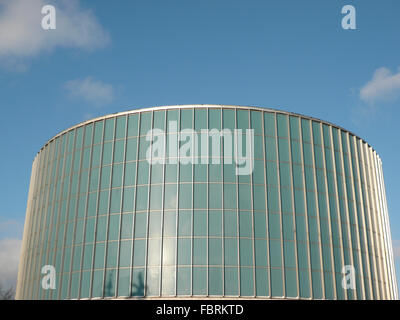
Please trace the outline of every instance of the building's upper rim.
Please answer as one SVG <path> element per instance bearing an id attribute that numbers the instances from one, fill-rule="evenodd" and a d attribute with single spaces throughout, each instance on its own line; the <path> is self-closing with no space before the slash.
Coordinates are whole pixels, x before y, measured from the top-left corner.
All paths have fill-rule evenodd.
<path id="1" fill-rule="evenodd" d="M 91 119 L 81 122 L 62 131 L 47 141 L 43 146 L 37 153 L 38 155 L 47 145 L 60 136 L 72 130 L 85 125 L 110 118 L 126 115 L 137 113 L 160 110 L 179 109 L 206 108 L 216 108 L 237 109 L 241 109 L 259 111 L 264 111 L 288 115 L 296 116 L 301 118 L 316 121 L 328 125 L 346 132 L 360 139 L 368 145 L 376 154 L 379 157 L 374 148 L 364 139 L 350 131 L 342 127 L 327 121 L 317 118 L 293 112 L 286 111 L 278 109 L 253 106 L 229 105 L 205 104 L 192 104 L 188 105 L 181 105 L 159 106 L 150 107 L 134 109 L 115 113 L 109 114 Z"/>

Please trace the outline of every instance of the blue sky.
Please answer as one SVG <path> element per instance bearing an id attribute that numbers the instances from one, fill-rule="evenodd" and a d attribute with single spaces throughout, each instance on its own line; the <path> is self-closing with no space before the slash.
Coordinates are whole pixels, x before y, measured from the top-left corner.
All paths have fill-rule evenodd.
<path id="1" fill-rule="evenodd" d="M 304 114 L 333 122 L 363 137 L 377 150 L 383 161 L 392 235 L 397 257 L 397 273 L 400 277 L 400 201 L 398 195 L 400 188 L 399 158 L 400 82 L 400 2 L 396 0 L 297 1 L 293 0 L 267 1 L 205 0 L 155 1 L 33 0 L 0 0 L 0 124 L 1 172 L 0 195 L 0 271 L 0 280 L 14 282 L 17 257 L 24 221 L 31 166 L 35 154 L 49 138 L 70 126 L 96 116 L 148 106 L 184 104 L 225 104 L 270 107 Z M 41 25 L 41 7 L 46 4 L 56 5 L 57 30 L 42 30 Z M 356 10 L 356 30 L 344 30 L 341 26 L 343 5 L 353 5 Z"/>

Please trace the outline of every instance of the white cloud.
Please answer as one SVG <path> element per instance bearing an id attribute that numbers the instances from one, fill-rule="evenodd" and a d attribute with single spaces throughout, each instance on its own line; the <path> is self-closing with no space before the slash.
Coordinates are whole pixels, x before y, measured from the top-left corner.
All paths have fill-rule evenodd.
<path id="1" fill-rule="evenodd" d="M 78 79 L 69 81 L 64 84 L 64 87 L 68 92 L 71 97 L 75 97 L 84 99 L 88 102 L 98 106 L 107 104 L 111 102 L 114 98 L 114 93 L 113 86 L 94 79 L 91 77 L 87 77 L 84 79 Z"/>
<path id="2" fill-rule="evenodd" d="M 18 265 L 19 259 L 22 240 L 13 238 L 0 239 L 0 283 L 6 288 L 12 286 L 15 288 L 17 278 L 18 270 Z"/>
<path id="3" fill-rule="evenodd" d="M 360 91 L 360 98 L 365 101 L 369 103 L 373 103 L 379 101 L 383 101 L 393 99 L 397 97 L 400 93 L 400 67 L 397 73 L 392 73 L 388 68 L 383 67 L 377 69 L 374 74 L 372 78 Z"/>
<path id="4" fill-rule="evenodd" d="M 0 60 L 3 58 L 14 63 L 18 63 L 18 59 L 35 56 L 43 52 L 48 52 L 57 47 L 68 47 L 75 48 L 92 49 L 106 45 L 109 41 L 108 33 L 101 26 L 91 11 L 80 7 L 79 0 L 11 0 L 0 0 Z M 56 30 L 44 30 L 41 26 L 41 21 L 44 16 L 41 12 L 42 7 L 49 4 L 54 5 L 56 9 Z"/>

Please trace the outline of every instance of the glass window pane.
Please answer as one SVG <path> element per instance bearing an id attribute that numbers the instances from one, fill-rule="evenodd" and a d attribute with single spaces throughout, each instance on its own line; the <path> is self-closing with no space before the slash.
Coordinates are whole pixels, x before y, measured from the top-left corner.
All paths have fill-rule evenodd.
<path id="1" fill-rule="evenodd" d="M 275 114 L 273 113 L 268 112 L 264 112 L 264 134 L 268 136 L 276 136 L 275 129 Z"/>
<path id="2" fill-rule="evenodd" d="M 223 128 L 231 129 L 235 129 L 236 128 L 235 123 L 235 111 L 232 109 L 223 109 Z"/>
<path id="3" fill-rule="evenodd" d="M 128 297 L 130 294 L 130 270 L 126 269 L 120 269 L 118 273 L 118 296 L 123 297 Z"/>
<path id="4" fill-rule="evenodd" d="M 165 187 L 165 191 L 164 208 L 167 209 L 176 209 L 177 203 L 177 185 L 175 184 L 166 184 Z"/>
<path id="5" fill-rule="evenodd" d="M 124 188 L 124 193 L 122 207 L 123 212 L 132 212 L 134 207 L 135 192 L 135 188 Z"/>
<path id="6" fill-rule="evenodd" d="M 251 192 L 250 185 L 244 184 L 239 184 L 239 209 L 244 210 L 250 210 L 252 206 L 250 205 L 252 204 L 251 197 Z"/>
<path id="7" fill-rule="evenodd" d="M 301 119 L 302 134 L 302 138 L 304 142 L 308 142 L 311 143 L 310 123 L 310 121 L 305 119 Z"/>
<path id="8" fill-rule="evenodd" d="M 148 253 L 147 251 L 148 258 L 148 262 L 147 262 L 149 266 L 156 266 L 160 265 L 161 251 L 161 243 L 160 238 L 150 238 L 148 241 Z"/>
<path id="9" fill-rule="evenodd" d="M 137 238 L 144 238 L 146 237 L 147 229 L 147 213 L 143 212 L 141 212 L 135 214 L 135 222 L 134 220 L 135 226 L 134 225 L 135 232 L 134 237 Z"/>
<path id="10" fill-rule="evenodd" d="M 300 135 L 299 128 L 300 127 L 299 122 L 299 118 L 296 116 L 291 116 L 289 117 L 290 127 L 290 135 L 292 139 L 296 139 L 298 140 L 300 139 Z"/>
<path id="11" fill-rule="evenodd" d="M 255 238 L 266 238 L 266 213 L 264 212 L 254 212 L 254 234 Z"/>
<path id="12" fill-rule="evenodd" d="M 99 197 L 99 202 L 98 213 L 99 215 L 106 214 L 108 213 L 109 199 L 109 195 L 110 191 L 108 190 L 104 190 L 106 191 L 101 191 Z"/>
<path id="13" fill-rule="evenodd" d="M 222 211 L 218 210 L 210 210 L 209 213 L 209 236 L 222 236 Z"/>
<path id="14" fill-rule="evenodd" d="M 225 270 L 225 295 L 230 296 L 237 296 L 238 294 L 238 268 L 226 267 Z"/>
<path id="15" fill-rule="evenodd" d="M 172 164 L 166 163 L 165 166 L 165 181 L 168 182 L 177 182 L 177 164 Z"/>
<path id="16" fill-rule="evenodd" d="M 182 164 L 181 162 L 179 169 L 180 176 L 179 178 L 181 182 L 191 182 L 192 180 L 192 165 L 190 164 Z"/>
<path id="17" fill-rule="evenodd" d="M 175 278 L 176 268 L 174 267 L 164 267 L 163 265 L 162 272 L 163 275 L 167 274 L 170 276 L 166 277 L 162 276 L 162 295 L 165 296 L 170 296 L 175 295 L 176 283 L 176 276 Z"/>
<path id="18" fill-rule="evenodd" d="M 151 212 L 149 215 L 149 237 L 159 237 L 161 234 L 161 213 L 159 212 Z"/>
<path id="19" fill-rule="evenodd" d="M 104 136 L 104 141 L 108 141 L 113 139 L 114 135 L 114 132 L 115 118 L 108 118 L 110 119 L 106 119 L 105 123 Z"/>
<path id="20" fill-rule="evenodd" d="M 82 272 L 81 287 L 80 298 L 89 298 L 90 294 L 90 287 L 91 273 L 89 272 Z"/>
<path id="21" fill-rule="evenodd" d="M 133 214 L 124 214 L 122 215 L 121 232 L 121 239 L 130 239 L 132 238 L 133 226 Z"/>
<path id="22" fill-rule="evenodd" d="M 254 241 L 255 250 L 255 265 L 258 267 L 266 267 L 268 266 L 267 255 L 268 250 L 267 247 L 268 245 L 267 240 L 262 240 L 258 239 Z"/>
<path id="23" fill-rule="evenodd" d="M 117 265 L 118 246 L 118 242 L 114 242 L 116 241 L 112 242 L 109 242 L 107 246 L 107 265 L 106 263 L 107 268 L 115 268 Z"/>
<path id="24" fill-rule="evenodd" d="M 254 131 L 255 136 L 256 135 L 260 135 L 263 134 L 262 129 L 262 113 L 258 111 L 250 111 L 251 119 L 251 127 Z"/>
<path id="25" fill-rule="evenodd" d="M 171 265 L 175 266 L 176 262 L 176 238 L 164 238 L 163 242 L 162 261 L 163 266 L 170 265 Z"/>
<path id="26" fill-rule="evenodd" d="M 266 198 L 265 191 L 265 187 L 263 186 L 254 186 L 253 189 L 253 193 L 254 203 L 253 208 L 256 210 L 265 210 L 266 207 L 265 202 Z"/>
<path id="27" fill-rule="evenodd" d="M 134 253 L 133 261 L 133 265 L 136 266 L 144 266 L 145 264 L 145 254 L 146 240 L 134 240 L 134 248 L 133 255 Z"/>
<path id="28" fill-rule="evenodd" d="M 195 267 L 193 269 L 193 294 L 196 295 L 206 295 L 207 293 L 207 285 L 206 287 L 207 281 L 207 268 Z"/>
<path id="29" fill-rule="evenodd" d="M 252 296 L 254 295 L 253 278 L 253 269 L 251 268 L 242 268 L 244 267 L 240 268 L 240 285 L 241 283 L 240 291 L 240 295 L 243 296 Z"/>
<path id="30" fill-rule="evenodd" d="M 105 244 L 103 243 L 97 243 L 95 247 L 95 253 L 94 268 L 97 269 L 102 269 L 104 268 L 104 264 Z"/>
<path id="31" fill-rule="evenodd" d="M 126 126 L 126 116 L 119 116 L 121 117 L 117 117 L 116 122 L 116 134 L 115 138 L 118 139 L 125 138 Z"/>
<path id="32" fill-rule="evenodd" d="M 197 164 L 194 168 L 194 181 L 197 182 L 207 182 L 207 170 L 208 166 L 203 164 Z"/>
<path id="33" fill-rule="evenodd" d="M 277 159 L 276 141 L 275 138 L 267 137 L 265 137 L 265 150 L 266 156 L 265 154 L 266 160 L 276 161 Z"/>
<path id="34" fill-rule="evenodd" d="M 233 238 L 225 238 L 224 241 L 224 262 L 226 266 L 237 266 L 238 264 L 238 243 L 237 239 Z"/>
<path id="35" fill-rule="evenodd" d="M 91 219 L 87 219 L 85 233 L 85 242 L 88 243 L 93 242 L 94 240 L 94 235 L 95 223 L 95 219 L 93 218 L 89 218 Z"/>
<path id="36" fill-rule="evenodd" d="M 188 210 L 180 210 L 179 213 L 178 222 L 179 220 L 178 232 L 178 236 L 190 236 L 192 232 L 192 212 Z"/>
<path id="37" fill-rule="evenodd" d="M 237 109 L 237 128 L 240 129 L 245 129 L 249 128 L 249 111 L 247 110 L 243 110 Z"/>
<path id="38" fill-rule="evenodd" d="M 138 172 L 137 183 L 139 185 L 148 184 L 149 180 L 149 164 L 146 160 L 145 161 L 141 161 L 138 163 L 138 167 L 137 174 Z"/>
<path id="39" fill-rule="evenodd" d="M 154 114 L 154 123 L 153 128 L 158 128 L 156 129 L 164 130 L 165 116 L 165 111 L 163 110 L 159 111 L 155 111 Z"/>
<path id="40" fill-rule="evenodd" d="M 120 216 L 121 215 L 111 215 L 109 219 L 109 223 L 108 230 L 109 234 L 108 235 L 108 239 L 109 241 L 114 240 L 118 240 L 119 238 L 120 217 Z"/>
<path id="41" fill-rule="evenodd" d="M 133 296 L 137 296 L 141 297 L 144 296 L 145 281 L 144 276 L 144 269 L 142 268 L 137 268 L 132 270 L 132 280 L 131 295 Z"/>
<path id="42" fill-rule="evenodd" d="M 192 122 L 193 114 L 193 110 L 191 109 L 182 109 L 181 112 L 181 128 L 182 130 L 188 128 L 193 128 Z"/>
<path id="43" fill-rule="evenodd" d="M 215 128 L 216 129 L 220 130 L 221 128 L 221 109 L 212 108 L 208 109 L 209 123 L 209 124 L 208 128 L 213 129 Z"/>
<path id="44" fill-rule="evenodd" d="M 152 164 L 151 167 L 151 183 L 154 184 L 158 183 L 162 183 L 163 177 L 163 165 L 158 163 L 156 164 Z"/>
<path id="45" fill-rule="evenodd" d="M 272 296 L 275 297 L 282 297 L 283 295 L 283 281 L 282 276 L 283 278 L 283 273 L 281 269 L 271 269 L 271 286 Z"/>
<path id="46" fill-rule="evenodd" d="M 278 137 L 282 137 L 287 138 L 288 136 L 288 119 L 287 115 L 277 113 L 277 123 Z"/>
<path id="47" fill-rule="evenodd" d="M 151 186 L 150 199 L 150 210 L 160 210 L 162 206 L 162 186 L 158 185 L 154 186 L 155 185 Z"/>
<path id="48" fill-rule="evenodd" d="M 191 278 L 190 279 L 191 268 L 187 267 L 178 267 L 177 278 L 178 276 L 177 287 L 177 294 L 180 295 L 188 295 L 190 294 L 190 290 Z"/>
<path id="49" fill-rule="evenodd" d="M 120 187 L 122 183 L 122 176 L 123 168 L 123 164 L 118 164 L 113 166 L 112 179 L 112 187 Z"/>
<path id="50" fill-rule="evenodd" d="M 138 114 L 130 114 L 128 118 L 128 137 L 137 136 L 138 134 Z"/>
<path id="51" fill-rule="evenodd" d="M 137 138 L 130 138 L 127 140 L 126 151 L 126 161 L 138 160 L 137 159 Z"/>
<path id="52" fill-rule="evenodd" d="M 239 249 L 240 265 L 243 266 L 252 266 L 253 264 L 253 251 L 252 240 L 250 239 L 246 239 L 240 238 L 239 243 Z"/>
<path id="53" fill-rule="evenodd" d="M 150 140 L 147 140 L 146 137 L 147 136 L 143 136 L 139 138 L 139 159 L 142 160 L 146 160 L 147 163 L 147 158 L 148 154 L 147 153 L 150 149 Z"/>
<path id="54" fill-rule="evenodd" d="M 185 238 L 179 238 L 178 241 L 178 264 L 181 265 L 190 265 L 191 263 L 191 239 Z"/>
<path id="55" fill-rule="evenodd" d="M 167 211 L 165 212 L 164 213 L 164 228 L 163 233 L 164 231 L 164 236 L 176 236 L 176 212 L 174 211 Z"/>
<path id="56" fill-rule="evenodd" d="M 236 184 L 224 184 L 223 189 L 224 187 L 224 208 L 227 209 L 235 209 L 237 206 L 236 188 Z"/>
<path id="57" fill-rule="evenodd" d="M 175 122 L 175 126 L 176 130 L 180 130 L 179 121 L 179 110 L 177 109 L 175 110 L 167 110 L 168 131 L 169 133 L 175 131 L 175 130 L 172 131 L 170 130 L 175 127 L 171 125 L 171 124 Z"/>
<path id="58" fill-rule="evenodd" d="M 209 294 L 212 295 L 222 295 L 222 268 L 220 267 L 209 267 Z"/>
<path id="59" fill-rule="evenodd" d="M 211 164 L 207 167 L 209 167 L 209 182 L 221 182 L 222 180 L 222 165 L 220 164 Z"/>
<path id="60" fill-rule="evenodd" d="M 136 162 L 129 162 L 131 163 L 126 163 L 125 167 L 124 178 L 124 185 L 127 186 L 131 186 L 136 184 Z"/>
<path id="61" fill-rule="evenodd" d="M 249 212 L 244 211 L 240 211 L 239 214 L 239 221 L 240 237 L 251 237 L 252 235 L 252 214 Z"/>
<path id="62" fill-rule="evenodd" d="M 209 184 L 209 195 L 208 199 L 209 203 L 209 208 L 214 209 L 221 209 L 222 207 L 222 184 L 216 183 L 212 184 Z"/>
<path id="63" fill-rule="evenodd" d="M 202 210 L 194 210 L 194 219 L 193 224 L 194 232 L 194 236 L 206 236 L 207 234 L 207 212 Z"/>
<path id="64" fill-rule="evenodd" d="M 124 160 L 124 154 L 125 144 L 125 140 L 117 140 L 119 141 L 115 141 L 114 152 L 114 163 L 123 162 Z"/>
<path id="65" fill-rule="evenodd" d="M 80 126 L 80 127 L 76 129 L 75 145 L 75 149 L 80 149 L 82 148 L 83 140 L 83 126 Z"/>
<path id="66" fill-rule="evenodd" d="M 224 235 L 226 236 L 233 237 L 238 235 L 237 226 L 237 218 L 238 220 L 237 213 L 234 211 L 224 211 Z"/>
<path id="67" fill-rule="evenodd" d="M 207 239 L 205 238 L 194 238 L 193 243 L 193 264 L 196 265 L 206 265 L 207 263 Z"/>
<path id="68" fill-rule="evenodd" d="M 96 144 L 101 143 L 102 139 L 103 130 L 104 122 L 102 121 L 98 121 L 94 123 L 96 124 L 95 125 L 94 132 L 93 144 Z"/>
<path id="69" fill-rule="evenodd" d="M 195 129 L 198 133 L 202 129 L 206 129 L 208 128 L 207 123 L 207 109 L 200 108 L 196 108 L 194 109 L 195 113 L 194 119 L 195 121 Z"/>
<path id="70" fill-rule="evenodd" d="M 269 274 L 267 269 L 263 268 L 256 268 L 255 272 L 256 280 L 256 295 L 260 297 L 264 297 L 269 296 Z"/>
<path id="71" fill-rule="evenodd" d="M 180 184 L 179 187 L 179 208 L 184 209 L 190 209 L 192 205 L 192 189 L 191 184 Z"/>
<path id="72" fill-rule="evenodd" d="M 97 270 L 93 272 L 92 297 L 102 297 L 103 293 L 103 279 L 104 271 L 102 270 Z"/>
<path id="73" fill-rule="evenodd" d="M 103 150 L 103 152 L 102 165 L 106 165 L 111 164 L 112 160 L 112 150 L 113 146 L 112 142 L 106 142 L 108 143 L 104 143 Z"/>
<path id="74" fill-rule="evenodd" d="M 209 256 L 208 264 L 211 265 L 222 265 L 222 254 L 223 256 L 222 247 L 222 238 L 209 238 L 208 252 Z"/>
<path id="75" fill-rule="evenodd" d="M 146 136 L 151 129 L 152 125 L 151 126 L 152 117 L 152 113 L 150 112 L 143 112 L 141 113 L 140 124 L 140 135 L 142 136 Z"/>

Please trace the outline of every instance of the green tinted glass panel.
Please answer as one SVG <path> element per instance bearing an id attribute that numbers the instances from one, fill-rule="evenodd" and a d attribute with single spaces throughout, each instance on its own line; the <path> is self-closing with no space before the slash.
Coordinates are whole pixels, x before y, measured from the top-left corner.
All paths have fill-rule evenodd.
<path id="1" fill-rule="evenodd" d="M 115 138 L 118 139 L 125 138 L 126 126 L 126 116 L 119 116 L 121 117 L 117 117 L 116 122 L 116 127 Z"/>
<path id="2" fill-rule="evenodd" d="M 128 137 L 137 136 L 138 134 L 138 114 L 131 114 L 133 115 L 129 115 L 128 120 Z"/>

